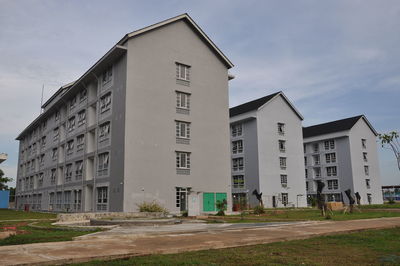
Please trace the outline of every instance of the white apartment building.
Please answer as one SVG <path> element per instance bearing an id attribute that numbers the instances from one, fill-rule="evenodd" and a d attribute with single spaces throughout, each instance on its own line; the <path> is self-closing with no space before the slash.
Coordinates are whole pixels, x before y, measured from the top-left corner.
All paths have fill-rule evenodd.
<path id="1" fill-rule="evenodd" d="M 232 194 L 234 210 L 244 197 L 250 206 L 256 206 L 259 202 L 253 194 L 254 189 L 262 193 L 263 202 L 265 207 L 306 207 L 306 193 L 303 173 L 304 171 L 302 137 L 302 116 L 282 92 L 278 92 L 243 104 L 230 109 L 231 139 L 232 173 Z"/>
<path id="2" fill-rule="evenodd" d="M 215 201 L 227 199 L 230 207 L 230 177 L 228 83 L 228 71 L 233 65 L 200 28 L 186 13 L 125 35 L 120 41 L 76 81 L 60 88 L 43 106 L 44 112 L 16 137 L 20 142 L 16 197 L 16 207 L 23 208 L 27 205 L 32 209 L 38 210 L 83 212 L 100 211 L 137 211 L 138 203 L 156 201 L 173 213 L 189 210 L 193 214 L 216 211 Z"/>
<path id="3" fill-rule="evenodd" d="M 355 199 L 354 193 L 358 192 L 361 197 L 361 204 L 381 204 L 383 200 L 382 196 L 381 185 L 376 138 L 378 134 L 364 115 L 358 116 L 312 126 L 303 128 L 305 173 L 306 180 L 307 194 L 310 197 L 316 197 L 316 181 L 320 180 L 326 184 L 322 192 L 325 196 L 326 201 L 343 201 L 348 205 L 348 199 L 344 191 L 350 188 Z"/>

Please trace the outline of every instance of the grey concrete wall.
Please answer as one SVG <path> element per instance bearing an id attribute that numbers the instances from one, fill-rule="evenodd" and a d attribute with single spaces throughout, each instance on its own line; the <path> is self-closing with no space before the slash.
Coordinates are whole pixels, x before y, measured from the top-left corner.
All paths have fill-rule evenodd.
<path id="1" fill-rule="evenodd" d="M 227 68 L 213 52 L 184 21 L 178 21 L 129 40 L 128 45 L 126 107 L 124 186 L 124 211 L 135 211 L 139 202 L 156 200 L 173 212 L 180 212 L 175 205 L 175 187 L 191 187 L 192 191 L 205 192 L 223 192 L 229 195 L 230 185 L 228 94 L 228 75 Z M 191 135 L 190 144 L 177 144 L 175 134 L 175 120 L 191 122 Z M 190 175 L 176 174 L 176 151 L 191 152 L 191 164 Z M 191 94 L 191 106 L 189 115 L 176 113 L 176 90 Z M 176 81 L 176 62 L 191 66 L 190 81 L 189 87 Z"/>

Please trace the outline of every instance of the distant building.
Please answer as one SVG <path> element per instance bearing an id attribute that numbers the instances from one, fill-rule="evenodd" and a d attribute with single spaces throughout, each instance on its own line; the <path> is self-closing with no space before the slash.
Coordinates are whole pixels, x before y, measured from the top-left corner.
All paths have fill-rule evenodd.
<path id="1" fill-rule="evenodd" d="M 8 208 L 9 206 L 10 191 L 8 190 L 0 190 L 0 209 Z"/>
<path id="2" fill-rule="evenodd" d="M 184 14 L 127 34 L 93 66 L 76 81 L 60 88 L 43 106 L 44 112 L 16 137 L 20 141 L 16 201 L 18 209 L 28 205 L 35 210 L 84 212 L 97 211 L 136 211 L 140 202 L 156 200 L 174 214 L 187 210 L 190 204 L 192 214 L 216 211 L 216 201 L 227 199 L 230 208 L 230 184 L 228 92 L 228 71 L 233 65 L 191 18 Z"/>
<path id="3" fill-rule="evenodd" d="M 400 201 L 400 185 L 394 185 L 390 186 L 382 186 L 382 190 L 383 198 L 384 201 L 388 201 L 392 200 L 396 201 Z"/>
<path id="4" fill-rule="evenodd" d="M 0 164 L 6 160 L 7 160 L 8 156 L 8 155 L 4 153 L 0 153 Z"/>
<path id="5" fill-rule="evenodd" d="M 378 204 L 382 203 L 381 179 L 380 175 L 376 139 L 377 133 L 364 115 L 358 116 L 312 126 L 303 128 L 304 146 L 304 157 L 306 168 L 305 173 L 306 179 L 307 195 L 310 197 L 316 197 L 316 181 L 320 180 L 325 183 L 325 187 L 323 191 L 327 201 L 343 201 L 349 203 L 344 191 L 350 188 L 353 195 L 357 192 L 361 195 L 361 204 Z"/>
<path id="6" fill-rule="evenodd" d="M 256 206 L 259 202 L 253 194 L 254 189 L 262 193 L 262 197 L 265 207 L 291 207 L 295 206 L 302 207 L 306 206 L 306 192 L 305 188 L 302 137 L 302 116 L 282 92 L 278 92 L 259 99 L 245 103 L 230 109 L 231 139 L 232 179 L 232 194 L 234 207 L 240 204 L 244 199 L 252 206 Z"/>

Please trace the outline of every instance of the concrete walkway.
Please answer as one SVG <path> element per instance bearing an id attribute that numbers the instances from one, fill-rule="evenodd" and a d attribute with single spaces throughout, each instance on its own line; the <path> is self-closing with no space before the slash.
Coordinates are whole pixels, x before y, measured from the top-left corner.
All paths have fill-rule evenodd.
<path id="1" fill-rule="evenodd" d="M 275 242 L 279 241 L 310 238 L 314 236 L 356 231 L 368 229 L 375 229 L 400 227 L 400 217 L 386 218 L 345 221 L 319 221 L 278 224 L 272 225 L 252 226 L 227 225 L 195 231 L 185 230 L 181 231 L 173 230 L 169 233 L 165 231 L 158 235 L 150 234 L 140 234 L 134 230 L 130 233 L 128 228 L 121 228 L 120 234 L 115 228 L 107 234 L 97 234 L 69 242 L 43 243 L 13 246 L 6 246 L 0 247 L 0 265 L 10 265 L 57 264 L 88 261 L 94 259 L 109 259 L 163 253 L 177 253 L 187 251 L 233 247 Z"/>

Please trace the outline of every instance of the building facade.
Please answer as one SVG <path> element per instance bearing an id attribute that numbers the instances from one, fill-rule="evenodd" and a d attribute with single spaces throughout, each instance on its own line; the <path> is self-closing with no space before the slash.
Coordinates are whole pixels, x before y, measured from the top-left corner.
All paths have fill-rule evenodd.
<path id="1" fill-rule="evenodd" d="M 232 170 L 232 195 L 234 208 L 242 202 L 246 202 L 252 207 L 258 205 L 258 201 L 253 191 L 261 192 L 263 201 L 265 207 L 306 207 L 306 194 L 303 173 L 304 172 L 302 138 L 302 122 L 303 118 L 282 92 L 278 92 L 259 99 L 234 107 L 230 109 Z"/>
<path id="2" fill-rule="evenodd" d="M 350 188 L 354 198 L 354 193 L 358 192 L 361 197 L 361 204 L 378 204 L 382 203 L 381 181 L 379 167 L 377 147 L 376 139 L 377 133 L 364 115 L 349 118 L 303 128 L 304 146 L 304 160 L 306 168 L 305 172 L 307 192 L 308 197 L 316 197 L 317 180 L 324 182 L 325 186 L 322 192 L 326 201 L 342 201 L 348 205 L 348 199 L 344 191 Z"/>
<path id="3" fill-rule="evenodd" d="M 202 212 L 214 212 L 216 200 L 227 199 L 230 207 L 231 203 L 227 195 L 230 189 L 228 89 L 228 71 L 233 65 L 188 15 L 184 14 L 125 35 L 106 55 L 76 81 L 60 88 L 43 106 L 44 112 L 16 138 L 20 141 L 16 207 L 21 208 L 27 205 L 36 210 L 85 212 L 94 211 L 136 211 L 141 202 L 156 201 L 174 213 L 189 210 L 189 196 L 191 209 L 194 214 Z"/>

